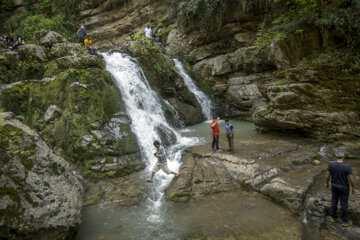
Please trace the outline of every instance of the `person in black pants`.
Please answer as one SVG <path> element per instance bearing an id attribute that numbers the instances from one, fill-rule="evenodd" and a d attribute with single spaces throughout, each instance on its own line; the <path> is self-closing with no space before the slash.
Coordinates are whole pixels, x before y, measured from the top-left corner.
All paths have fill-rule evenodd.
<path id="1" fill-rule="evenodd" d="M 216 117 L 214 117 L 210 125 L 210 126 L 212 129 L 212 134 L 213 138 L 212 145 L 212 149 L 215 150 L 215 144 L 216 146 L 216 150 L 219 151 L 219 129 L 218 122 L 220 119 L 220 117 L 214 118 Z"/>
<path id="2" fill-rule="evenodd" d="M 337 206 L 340 198 L 341 210 L 342 226 L 347 227 L 352 225 L 351 221 L 349 221 L 347 214 L 348 203 L 349 193 L 350 188 L 349 183 L 350 182 L 352 189 L 352 194 L 355 194 L 354 181 L 352 174 L 352 168 L 348 163 L 344 163 L 345 156 L 344 151 L 338 148 L 335 154 L 338 161 L 333 161 L 329 163 L 328 170 L 326 174 L 326 180 L 325 187 L 329 187 L 329 181 L 331 177 L 332 204 L 331 209 L 331 214 L 330 221 L 335 224 L 337 216 Z"/>

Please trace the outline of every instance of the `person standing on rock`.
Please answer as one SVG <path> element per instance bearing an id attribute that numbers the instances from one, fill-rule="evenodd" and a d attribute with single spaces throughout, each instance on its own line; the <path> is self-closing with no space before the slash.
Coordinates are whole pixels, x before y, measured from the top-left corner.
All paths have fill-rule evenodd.
<path id="1" fill-rule="evenodd" d="M 214 118 L 216 117 L 214 117 L 210 125 L 210 126 L 212 129 L 212 134 L 213 138 L 212 145 L 212 149 L 215 150 L 215 144 L 216 146 L 216 150 L 219 151 L 219 129 L 218 122 L 220 119 L 220 117 Z"/>
<path id="2" fill-rule="evenodd" d="M 150 25 L 146 25 L 148 26 L 145 28 L 145 37 L 150 38 L 152 37 L 151 31 L 152 32 Z"/>
<path id="3" fill-rule="evenodd" d="M 154 167 L 153 167 L 151 175 L 147 182 L 152 182 L 154 176 L 157 171 L 162 170 L 167 174 L 174 174 L 176 179 L 179 175 L 179 174 L 175 172 L 170 170 L 167 165 L 167 161 L 165 153 L 164 147 L 161 146 L 159 141 L 154 141 L 153 145 L 155 146 L 157 150 L 154 154 L 154 156 L 158 158 L 158 160 Z"/>
<path id="4" fill-rule="evenodd" d="M 234 152 L 234 129 L 232 124 L 231 124 L 229 119 L 226 119 L 225 121 L 226 123 L 225 130 L 229 145 L 229 150 L 227 151 L 231 152 Z"/>
<path id="5" fill-rule="evenodd" d="M 329 163 L 328 170 L 326 174 L 326 181 L 325 186 L 329 188 L 329 181 L 331 177 L 332 204 L 331 209 L 331 214 L 330 221 L 335 224 L 337 216 L 337 206 L 340 198 L 341 210 L 342 226 L 345 227 L 353 225 L 349 220 L 347 214 L 349 191 L 350 190 L 349 183 L 350 182 L 352 189 L 352 194 L 355 194 L 354 181 L 352 174 L 352 169 L 349 163 L 344 163 L 345 156 L 344 151 L 340 149 L 336 149 L 335 154 L 338 161 L 333 161 Z"/>
<path id="6" fill-rule="evenodd" d="M 78 40 L 79 43 L 84 44 L 85 38 L 86 40 L 87 33 L 83 25 L 81 25 L 81 26 L 78 30 L 77 32 Z"/>

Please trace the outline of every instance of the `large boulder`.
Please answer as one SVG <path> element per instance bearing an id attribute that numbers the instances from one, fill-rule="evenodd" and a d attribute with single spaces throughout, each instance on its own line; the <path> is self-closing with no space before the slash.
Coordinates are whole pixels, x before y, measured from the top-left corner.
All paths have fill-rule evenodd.
<path id="1" fill-rule="evenodd" d="M 54 44 L 66 42 L 67 40 L 62 36 L 54 31 L 44 30 L 45 31 L 40 31 L 35 33 L 35 43 L 38 45 L 40 45 L 47 48 L 51 48 Z"/>
<path id="2" fill-rule="evenodd" d="M 24 44 L 26 45 L 22 45 L 17 48 L 17 52 L 19 56 L 20 60 L 25 61 L 45 61 L 47 60 L 46 57 L 47 52 L 45 48 L 41 46 L 33 44 Z"/>
<path id="3" fill-rule="evenodd" d="M 38 134 L 25 125 L 13 118 L 12 114 L 8 113 L 0 113 L 0 157 L 1 161 L 0 168 L 1 173 L 0 182 L 0 226 L 1 238 L 10 239 L 68 239 L 74 236 L 81 221 L 80 216 L 80 212 L 82 204 L 82 196 L 83 188 L 79 177 L 73 170 L 70 164 L 51 150 Z"/>

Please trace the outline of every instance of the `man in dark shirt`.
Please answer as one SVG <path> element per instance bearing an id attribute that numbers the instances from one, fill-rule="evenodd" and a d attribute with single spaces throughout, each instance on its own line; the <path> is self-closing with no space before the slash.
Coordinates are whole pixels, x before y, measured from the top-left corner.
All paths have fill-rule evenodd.
<path id="1" fill-rule="evenodd" d="M 337 160 L 329 163 L 328 170 L 326 174 L 326 182 L 325 186 L 329 188 L 329 181 L 331 176 L 332 203 L 331 212 L 331 216 L 330 221 L 334 223 L 337 217 L 336 215 L 338 202 L 340 198 L 341 210 L 342 226 L 346 227 L 351 226 L 351 222 L 349 220 L 347 216 L 348 201 L 350 188 L 349 185 L 349 180 L 352 188 L 352 194 L 356 193 L 355 192 L 354 185 L 354 179 L 353 179 L 351 166 L 347 163 L 344 163 L 345 156 L 344 151 L 340 149 L 336 149 L 336 153 L 335 153 Z"/>

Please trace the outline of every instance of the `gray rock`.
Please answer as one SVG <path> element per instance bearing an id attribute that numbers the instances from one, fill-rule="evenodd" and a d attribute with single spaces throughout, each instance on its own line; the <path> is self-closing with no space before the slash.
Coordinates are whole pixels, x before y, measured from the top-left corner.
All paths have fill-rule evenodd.
<path id="1" fill-rule="evenodd" d="M 57 33 L 52 31 L 44 30 L 46 31 L 40 31 L 35 33 L 35 41 L 37 45 L 39 45 L 43 46 L 47 48 L 51 48 L 54 44 L 66 42 L 66 40 L 64 37 Z"/>
<path id="2" fill-rule="evenodd" d="M 21 115 L 17 115 L 15 118 L 20 121 L 24 121 L 25 119 L 25 117 Z"/>
<path id="3" fill-rule="evenodd" d="M 246 43 L 248 44 L 255 40 L 256 36 L 256 33 L 254 32 L 245 32 L 243 33 L 238 33 L 234 35 L 234 38 L 240 43 Z"/>
<path id="4" fill-rule="evenodd" d="M 0 113 L 0 132 L 2 140 L 8 131 L 13 132 L 6 138 L 12 138 L 12 145 L 7 142 L 0 143 L 6 148 L 2 148 L 1 156 L 2 162 L 1 168 L 0 187 L 1 192 L 0 199 L 0 225 L 2 229 L 2 237 L 13 239 L 66 239 L 73 236 L 81 221 L 80 214 L 83 188 L 79 176 L 74 173 L 69 163 L 59 156 L 54 154 L 52 150 L 42 141 L 40 136 L 28 127 L 15 119 L 11 118 L 11 114 L 7 113 Z"/>
<path id="5" fill-rule="evenodd" d="M 51 105 L 51 107 L 50 105 L 44 115 L 44 118 L 45 122 L 49 122 L 52 121 L 57 118 L 61 116 L 62 114 L 62 110 L 58 107 L 55 105 Z"/>
<path id="6" fill-rule="evenodd" d="M 17 48 L 17 52 L 19 56 L 19 59 L 25 61 L 30 61 L 33 59 L 35 59 L 39 61 L 46 61 L 46 49 L 43 47 L 38 45 L 30 44 L 24 44 L 26 45 L 22 45 Z"/>

